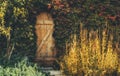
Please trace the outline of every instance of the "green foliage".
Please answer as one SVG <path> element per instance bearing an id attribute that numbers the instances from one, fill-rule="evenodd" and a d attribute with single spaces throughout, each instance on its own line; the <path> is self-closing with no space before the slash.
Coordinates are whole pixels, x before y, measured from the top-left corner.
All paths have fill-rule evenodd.
<path id="1" fill-rule="evenodd" d="M 4 67 L 0 66 L 0 76 L 45 76 L 44 72 L 43 74 L 42 71 L 40 71 L 37 67 L 37 65 L 33 64 L 28 62 L 26 58 L 16 64 L 12 67 L 8 66 Z"/>
<path id="2" fill-rule="evenodd" d="M 54 9 L 51 11 L 53 16 L 55 20 L 55 31 L 54 36 L 56 40 L 56 46 L 61 50 L 65 49 L 65 43 L 68 37 L 69 39 L 71 33 L 76 33 L 78 37 L 79 36 L 79 32 L 77 31 L 81 30 L 79 28 L 79 23 L 82 22 L 83 22 L 84 25 L 83 26 L 89 30 L 92 29 L 97 30 L 97 29 L 101 30 L 105 28 L 106 27 L 108 27 L 108 29 L 112 29 L 108 32 L 110 33 L 113 32 L 114 33 L 114 37 L 116 42 L 119 42 L 120 36 L 119 37 L 120 31 L 120 19 L 119 21 L 120 14 L 119 5 L 119 1 L 115 0 L 116 1 L 104 0 L 105 1 L 99 0 L 63 0 L 57 5 L 52 4 L 50 5 L 61 7 L 59 6 L 64 5 L 63 7 L 56 9 L 52 8 Z M 104 25 L 107 21 L 110 27 Z M 63 50 L 62 53 L 64 52 Z"/>
<path id="3" fill-rule="evenodd" d="M 7 28 L 0 26 L 0 34 L 2 34 L 6 36 L 7 37 L 11 36 L 10 35 L 10 32 L 11 28 L 9 27 Z"/>
<path id="4" fill-rule="evenodd" d="M 22 1 L 24 0 L 13 0 L 11 1 L 2 1 L 1 6 L 0 18 L 2 26 L 1 24 L 0 29 L 0 34 L 1 32 L 0 41 L 0 48 L 1 48 L 0 50 L 1 54 L 0 56 L 2 56 L 1 58 L 5 57 L 5 55 L 8 51 L 9 54 L 10 52 L 12 53 L 8 55 L 10 55 L 17 54 L 17 56 L 23 56 L 27 55 L 33 57 L 34 57 L 35 47 L 36 49 L 35 45 L 35 41 L 34 26 L 32 24 L 34 24 L 34 22 L 31 24 L 30 23 L 28 20 L 28 14 L 29 16 L 27 8 L 30 5 L 26 6 L 26 2 L 27 3 L 29 4 L 30 2 L 25 1 L 27 0 Z M 14 49 L 12 50 L 8 50 L 11 44 L 12 46 L 14 43 Z M 5 39 L 4 35 L 7 36 Z M 12 56 L 14 57 L 16 55 Z M 23 49 L 20 49 L 21 48 Z M 2 53 L 3 52 L 5 53 Z"/>
<path id="5" fill-rule="evenodd" d="M 44 10 L 45 4 L 46 4 L 50 1 L 46 0 L 14 0 L 5 0 L 7 1 L 1 0 L 0 3 L 0 63 L 3 64 L 7 62 L 8 64 L 8 65 L 12 63 L 14 64 L 14 62 L 19 61 L 22 57 L 27 56 L 28 56 L 31 61 L 32 59 L 33 61 L 36 50 L 36 38 L 34 25 L 35 25 L 36 16 L 39 12 Z"/>
<path id="6" fill-rule="evenodd" d="M 5 22 L 4 18 L 6 11 L 8 2 L 7 4 L 7 1 L 4 2 L 1 2 L 0 7 L 0 36 L 2 34 L 6 36 L 10 36 L 10 33 L 11 27 L 5 27 Z"/>
<path id="7" fill-rule="evenodd" d="M 0 3 L 0 51 L 2 55 L 1 54 L 0 56 L 2 56 L 1 58 L 8 52 L 8 48 L 9 46 L 14 44 L 14 48 L 9 55 L 13 54 L 12 55 L 10 59 L 14 59 L 14 56 L 18 57 L 27 56 L 31 58 L 34 58 L 35 53 L 36 49 L 36 40 L 35 29 L 34 27 L 36 18 L 35 17 L 42 11 L 46 11 L 51 13 L 54 19 L 55 25 L 54 37 L 56 42 L 56 47 L 61 50 L 64 50 L 65 48 L 65 42 L 69 39 L 71 34 L 76 33 L 77 33 L 77 36 L 79 36 L 79 23 L 82 22 L 84 23 L 84 27 L 90 29 L 94 28 L 94 30 L 98 29 L 102 30 L 105 26 L 104 25 L 107 20 L 110 25 L 108 29 L 111 29 L 110 34 L 112 30 L 116 39 L 114 40 L 117 42 L 118 42 L 120 38 L 120 37 L 118 37 L 120 32 L 119 27 L 120 29 L 119 18 L 119 10 L 120 10 L 118 5 L 119 1 L 115 1 L 103 0 L 105 1 L 99 0 L 62 0 L 56 5 L 53 0 L 9 0 L 3 1 L 5 0 L 1 0 Z M 49 10 L 47 6 L 47 4 L 51 4 L 51 8 Z M 65 51 L 60 51 L 62 52 L 57 54 L 65 53 L 63 52 Z M 57 10 L 56 8 L 57 6 Z"/>

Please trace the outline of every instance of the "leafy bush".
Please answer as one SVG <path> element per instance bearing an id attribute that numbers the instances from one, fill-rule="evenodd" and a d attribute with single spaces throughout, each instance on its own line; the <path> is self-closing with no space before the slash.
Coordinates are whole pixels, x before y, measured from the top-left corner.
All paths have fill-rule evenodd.
<path id="1" fill-rule="evenodd" d="M 43 74 L 42 71 L 40 71 L 38 67 L 36 67 L 38 66 L 34 64 L 33 66 L 33 64 L 28 62 L 26 57 L 25 59 L 20 62 L 17 63 L 17 65 L 16 63 L 14 67 L 7 67 L 9 66 L 6 67 L 0 66 L 0 76 L 45 76 L 44 72 Z"/>
<path id="2" fill-rule="evenodd" d="M 118 58 L 118 54 L 116 53 L 117 49 L 114 47 L 113 46 L 113 37 L 110 33 L 110 37 L 108 39 L 108 35 L 107 31 L 108 31 L 106 28 L 103 30 L 101 36 L 100 33 L 98 30 L 94 31 L 92 29 L 89 33 L 86 29 L 81 28 L 83 27 L 81 25 L 80 37 L 78 41 L 75 35 L 73 38 L 73 42 L 70 42 L 72 43 L 66 45 L 66 53 L 60 63 L 61 68 L 64 72 L 66 74 L 76 75 L 85 76 L 107 76 L 105 75 L 110 76 L 108 75 L 116 76 L 116 75 L 118 71 L 118 64 L 119 66 Z"/>

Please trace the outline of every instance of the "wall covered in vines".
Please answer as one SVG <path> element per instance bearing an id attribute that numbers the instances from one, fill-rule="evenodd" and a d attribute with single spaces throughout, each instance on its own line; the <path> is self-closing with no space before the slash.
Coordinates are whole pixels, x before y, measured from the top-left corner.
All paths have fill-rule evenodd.
<path id="1" fill-rule="evenodd" d="M 116 0 L 112 1 L 113 0 L 103 0 L 105 1 L 99 0 L 53 0 L 5 0 L 7 1 L 1 0 L 0 3 L 0 49 L 1 55 L 4 59 L 8 59 L 11 60 L 12 58 L 17 60 L 23 56 L 27 56 L 31 59 L 34 59 L 34 57 L 36 50 L 36 38 L 34 24 L 35 26 L 36 17 L 40 12 L 45 11 L 51 13 L 54 19 L 55 25 L 54 30 L 55 28 L 54 33 L 53 35 L 55 39 L 57 51 L 59 52 L 58 55 L 59 56 L 64 53 L 65 45 L 66 41 L 69 42 L 72 34 L 77 34 L 79 38 L 80 23 L 83 23 L 84 28 L 86 28 L 89 30 L 101 30 L 101 32 L 103 28 L 105 28 L 109 29 L 109 34 L 114 34 L 114 42 L 119 42 L 120 36 L 120 7 L 118 6 L 120 2 L 120 1 Z"/>

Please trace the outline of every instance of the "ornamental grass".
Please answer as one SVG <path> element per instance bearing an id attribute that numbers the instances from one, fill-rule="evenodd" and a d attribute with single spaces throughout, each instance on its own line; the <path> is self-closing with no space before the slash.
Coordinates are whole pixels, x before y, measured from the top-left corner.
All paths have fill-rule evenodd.
<path id="1" fill-rule="evenodd" d="M 113 46 L 113 36 L 111 33 L 108 37 L 108 29 L 106 29 L 106 28 L 102 30 L 101 35 L 99 31 L 100 30 L 92 30 L 88 31 L 88 30 L 83 28 L 81 23 L 80 32 L 80 36 L 78 39 L 75 34 L 72 38 L 72 42 L 70 43 L 66 43 L 66 52 L 64 56 L 62 58 L 60 62 L 60 66 L 62 71 L 67 75 L 72 76 L 117 76 L 120 72 L 120 67 L 118 55 L 116 51 L 118 50 L 114 47 Z"/>

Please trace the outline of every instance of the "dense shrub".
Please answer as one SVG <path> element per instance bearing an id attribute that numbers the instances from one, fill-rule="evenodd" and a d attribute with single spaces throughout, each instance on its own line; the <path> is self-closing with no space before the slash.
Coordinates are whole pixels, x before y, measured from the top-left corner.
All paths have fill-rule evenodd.
<path id="1" fill-rule="evenodd" d="M 110 23 L 110 27 L 106 29 L 112 29 L 108 32 L 111 33 L 111 31 L 113 31 L 114 39 L 115 37 L 114 42 L 119 42 L 118 45 L 120 44 L 120 22 L 119 2 L 118 0 L 113 1 L 111 0 L 70 0 L 60 0 L 60 2 L 54 3 L 56 0 L 12 0 L 0 0 L 0 58 L 1 61 L 1 62 L 6 59 L 14 62 L 15 58 L 17 61 L 18 59 L 24 57 L 22 56 L 27 56 L 32 60 L 34 57 L 36 50 L 36 38 L 35 31 L 34 27 L 36 18 L 35 18 L 41 11 L 45 11 L 51 13 L 54 19 L 55 23 L 55 27 L 54 36 L 56 44 L 56 46 L 60 51 L 58 52 L 59 56 L 65 53 L 65 42 L 69 39 L 71 34 L 75 33 L 76 35 L 76 32 L 78 37 L 79 35 L 79 23 L 82 21 L 85 25 L 86 28 L 91 29 L 99 29 L 101 30 L 107 26 L 104 25 L 106 20 L 107 21 Z M 51 8 L 49 9 L 47 4 L 51 5 Z M 1 58 L 5 58 L 3 59 L 1 59 Z"/>
<path id="2" fill-rule="evenodd" d="M 109 38 L 108 39 L 108 34 L 109 34 L 107 29 L 105 27 L 103 31 L 102 29 L 102 33 L 101 36 L 99 30 L 94 31 L 94 30 L 89 31 L 83 28 L 81 24 L 80 36 L 79 40 L 76 36 L 73 37 L 73 41 L 69 44 L 66 45 L 66 54 L 62 58 L 60 64 L 61 68 L 64 72 L 65 74 L 85 76 L 112 76 L 116 76 L 118 71 L 119 74 L 119 70 L 118 67 L 120 66 L 119 61 L 118 54 L 115 52 L 119 50 L 119 48 L 115 47 L 113 47 L 113 37 L 111 34 Z"/>

